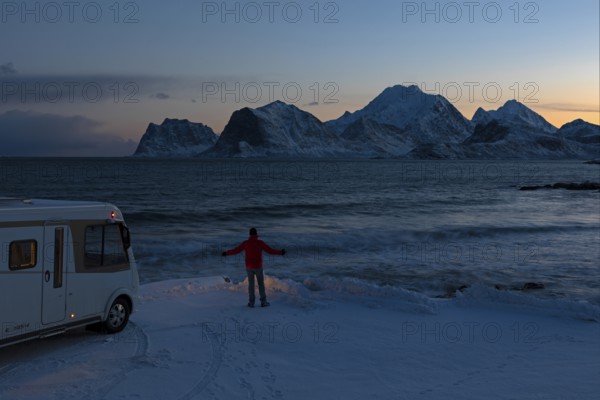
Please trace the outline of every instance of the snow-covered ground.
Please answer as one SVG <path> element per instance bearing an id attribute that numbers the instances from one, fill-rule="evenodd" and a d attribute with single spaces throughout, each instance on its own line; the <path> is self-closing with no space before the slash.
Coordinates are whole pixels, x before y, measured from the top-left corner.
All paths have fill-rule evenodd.
<path id="1" fill-rule="evenodd" d="M 557 308 L 549 301 L 528 301 L 522 294 L 490 292 L 483 288 L 475 288 L 452 300 L 431 299 L 401 289 L 381 288 L 353 282 L 306 282 L 302 284 L 268 278 L 267 285 L 271 308 L 246 308 L 246 284 L 226 284 L 219 278 L 163 282 L 142 286 L 139 307 L 125 331 L 113 337 L 83 330 L 0 349 L 0 399 L 145 399 L 522 399 L 596 399 L 600 389 L 600 326 L 597 309 L 576 303 Z"/>

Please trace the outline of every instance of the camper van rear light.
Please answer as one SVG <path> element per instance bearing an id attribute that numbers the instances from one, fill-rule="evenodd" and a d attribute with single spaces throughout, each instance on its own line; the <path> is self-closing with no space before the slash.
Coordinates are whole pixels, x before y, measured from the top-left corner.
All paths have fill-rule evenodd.
<path id="1" fill-rule="evenodd" d="M 75 318 L 75 314 L 73 313 L 71 313 L 70 316 L 71 319 L 74 319 Z"/>
<path id="2" fill-rule="evenodd" d="M 116 212 L 115 211 L 111 211 L 111 214 L 110 215 L 111 219 L 115 219 L 116 215 Z"/>

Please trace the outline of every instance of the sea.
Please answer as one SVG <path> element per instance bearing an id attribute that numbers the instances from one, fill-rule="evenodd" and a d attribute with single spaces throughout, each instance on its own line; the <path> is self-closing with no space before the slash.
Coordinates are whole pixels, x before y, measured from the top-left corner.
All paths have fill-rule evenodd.
<path id="1" fill-rule="evenodd" d="M 226 276 L 238 282 L 245 278 L 243 255 L 224 258 L 220 254 L 247 239 L 249 228 L 256 227 L 262 240 L 275 248 L 286 248 L 286 257 L 265 256 L 265 273 L 278 279 L 299 282 L 357 282 L 376 287 L 395 287 L 432 296 L 452 294 L 458 289 L 478 285 L 504 291 L 518 291 L 529 297 L 561 299 L 600 305 L 600 191 L 551 190 L 521 191 L 522 186 L 569 182 L 600 181 L 600 166 L 576 161 L 418 161 L 396 160 L 236 160 L 105 158 L 0 158 L 0 197 L 104 201 L 119 206 L 132 233 L 132 243 L 142 283 L 184 278 Z"/>

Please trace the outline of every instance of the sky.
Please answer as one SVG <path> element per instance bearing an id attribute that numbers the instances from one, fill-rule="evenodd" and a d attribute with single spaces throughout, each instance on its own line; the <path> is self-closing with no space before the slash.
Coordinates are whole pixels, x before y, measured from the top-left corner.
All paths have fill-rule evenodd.
<path id="1" fill-rule="evenodd" d="M 399 84 L 417 84 L 425 92 L 445 95 L 469 120 L 477 109 L 495 110 L 511 99 L 517 99 L 558 127 L 577 118 L 598 124 L 600 120 L 600 13 L 598 0 L 554 1 L 396 1 L 392 0 L 284 1 L 202 1 L 198 0 L 84 1 L 73 2 L 2 1 L 0 8 L 0 156 L 22 155 L 45 156 L 115 156 L 132 154 L 149 123 L 160 123 L 166 118 L 183 118 L 203 123 L 221 133 L 233 111 L 245 107 L 257 108 L 278 99 L 293 104 L 325 121 L 362 108 L 387 87 Z"/>

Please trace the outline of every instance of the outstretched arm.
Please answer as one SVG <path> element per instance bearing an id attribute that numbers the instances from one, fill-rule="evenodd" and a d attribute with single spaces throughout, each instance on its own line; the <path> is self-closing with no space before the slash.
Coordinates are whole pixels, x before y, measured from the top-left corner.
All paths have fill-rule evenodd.
<path id="1" fill-rule="evenodd" d="M 231 256 L 236 255 L 240 253 L 245 250 L 245 247 L 247 242 L 245 240 L 244 242 L 234 249 L 223 252 L 223 256 Z"/>
<path id="2" fill-rule="evenodd" d="M 286 253 L 285 249 L 279 250 L 274 249 L 267 245 L 265 242 L 261 241 L 261 246 L 263 250 L 269 254 L 274 255 L 280 255 L 282 256 L 286 254 Z"/>

